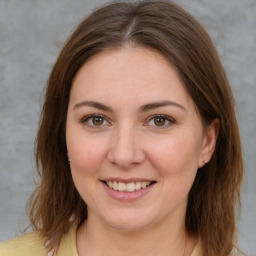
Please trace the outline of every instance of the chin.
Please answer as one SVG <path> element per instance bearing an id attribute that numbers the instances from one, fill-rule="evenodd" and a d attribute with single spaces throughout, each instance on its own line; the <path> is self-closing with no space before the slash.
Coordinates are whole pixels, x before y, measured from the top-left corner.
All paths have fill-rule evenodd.
<path id="1" fill-rule="evenodd" d="M 114 213 L 110 216 L 105 216 L 104 221 L 107 225 L 114 229 L 122 231 L 130 232 L 142 230 L 152 225 L 154 219 L 153 216 L 149 216 L 148 214 L 143 214 L 141 210 L 137 210 L 137 211 L 130 212 L 128 211 L 124 212 Z"/>
<path id="2" fill-rule="evenodd" d="M 110 223 L 112 229 L 113 229 L 125 232 L 134 232 L 146 229 L 149 225 L 148 223 L 132 222 L 133 221 L 129 222 L 125 221 L 123 222 L 119 221 L 121 222 Z"/>

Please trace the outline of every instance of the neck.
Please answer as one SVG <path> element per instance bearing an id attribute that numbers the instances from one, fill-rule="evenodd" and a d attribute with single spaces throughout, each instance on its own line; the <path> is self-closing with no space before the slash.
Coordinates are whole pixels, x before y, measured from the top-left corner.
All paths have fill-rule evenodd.
<path id="1" fill-rule="evenodd" d="M 190 255 L 193 248 L 194 240 L 191 238 L 187 237 L 185 230 L 184 221 L 179 223 L 175 222 L 171 223 L 165 223 L 153 225 L 150 228 L 133 231 L 122 230 L 118 230 L 105 225 L 96 219 L 98 218 L 90 217 L 77 229 L 77 247 L 79 256 L 85 256 L 89 255 L 98 256 L 117 256 L 115 255 L 125 256 L 144 255 L 151 256 L 155 255 L 168 256 L 172 255 L 179 256 Z"/>

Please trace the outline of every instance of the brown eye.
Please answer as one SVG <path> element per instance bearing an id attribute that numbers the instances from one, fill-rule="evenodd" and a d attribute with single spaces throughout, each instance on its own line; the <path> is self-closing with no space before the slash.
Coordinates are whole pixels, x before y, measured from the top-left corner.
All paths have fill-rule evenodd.
<path id="1" fill-rule="evenodd" d="M 146 123 L 146 125 L 160 129 L 162 129 L 167 128 L 175 123 L 174 119 L 166 115 L 160 114 L 159 115 L 155 115 L 150 117 L 150 118 Z"/>
<path id="2" fill-rule="evenodd" d="M 104 121 L 104 118 L 100 117 L 93 117 L 92 120 L 93 125 L 98 126 L 103 125 Z"/>
<path id="3" fill-rule="evenodd" d="M 164 126 L 166 122 L 166 119 L 165 118 L 157 117 L 159 118 L 154 118 L 154 124 L 157 126 Z"/>
<path id="4" fill-rule="evenodd" d="M 99 128 L 107 126 L 111 125 L 110 124 L 103 115 L 95 114 L 91 114 L 93 115 L 89 115 L 85 117 L 81 120 L 81 124 L 82 123 L 89 127 L 94 128 Z"/>

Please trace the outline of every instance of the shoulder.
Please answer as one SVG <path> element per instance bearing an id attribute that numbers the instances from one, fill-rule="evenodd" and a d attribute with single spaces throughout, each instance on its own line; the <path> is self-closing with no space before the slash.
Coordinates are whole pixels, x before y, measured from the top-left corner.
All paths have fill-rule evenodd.
<path id="1" fill-rule="evenodd" d="M 192 256 L 201 256 L 205 255 L 203 253 L 201 240 L 199 239 L 195 245 L 195 246 L 191 255 Z M 227 256 L 241 256 L 245 254 L 240 253 L 238 249 L 234 247 L 231 252 L 232 253 Z"/>
<path id="2" fill-rule="evenodd" d="M 42 238 L 41 238 L 38 232 L 32 232 L 20 236 L 2 243 L 0 243 L 0 255 L 3 256 L 36 256 L 34 255 L 41 256 L 47 256 L 47 251 L 44 245 L 46 241 Z"/>
<path id="3" fill-rule="evenodd" d="M 202 249 L 201 241 L 199 238 L 196 243 L 192 252 L 191 256 L 203 256 Z"/>

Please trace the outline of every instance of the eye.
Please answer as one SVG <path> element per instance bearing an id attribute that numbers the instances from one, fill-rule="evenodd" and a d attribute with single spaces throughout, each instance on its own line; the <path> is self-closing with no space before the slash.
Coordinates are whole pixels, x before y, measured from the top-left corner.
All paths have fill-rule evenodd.
<path id="1" fill-rule="evenodd" d="M 95 114 L 91 114 L 93 115 L 89 115 L 85 117 L 81 120 L 82 123 L 93 128 L 99 128 L 103 126 L 107 126 L 110 125 L 110 124 L 103 115 Z"/>
<path id="2" fill-rule="evenodd" d="M 171 118 L 165 115 L 154 115 L 156 116 L 151 116 L 148 122 L 147 121 L 147 125 L 153 126 L 161 128 L 167 127 L 174 123 L 174 120 Z"/>

